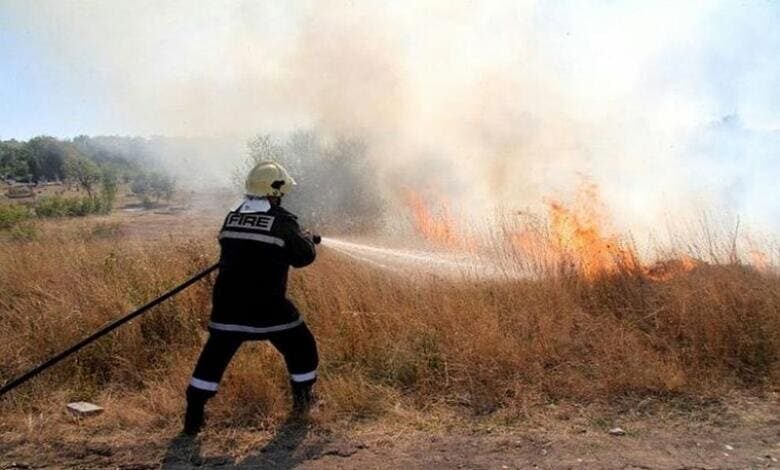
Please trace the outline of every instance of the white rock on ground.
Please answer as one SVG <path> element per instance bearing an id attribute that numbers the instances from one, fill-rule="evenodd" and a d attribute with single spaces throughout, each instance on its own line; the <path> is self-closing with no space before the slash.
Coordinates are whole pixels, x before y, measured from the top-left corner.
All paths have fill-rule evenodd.
<path id="1" fill-rule="evenodd" d="M 104 408 L 94 404 L 87 402 L 75 402 L 67 404 L 67 409 L 72 413 L 78 416 L 91 416 L 99 414 L 103 412 Z"/>
<path id="2" fill-rule="evenodd" d="M 609 434 L 615 436 L 624 436 L 626 433 L 626 431 L 619 427 L 616 427 L 609 430 Z"/>

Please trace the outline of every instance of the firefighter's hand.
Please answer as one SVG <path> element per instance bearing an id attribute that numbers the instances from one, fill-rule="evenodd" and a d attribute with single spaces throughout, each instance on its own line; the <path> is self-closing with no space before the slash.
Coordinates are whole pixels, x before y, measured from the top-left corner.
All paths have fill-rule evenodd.
<path id="1" fill-rule="evenodd" d="M 317 234 L 312 234 L 310 230 L 307 230 L 303 231 L 303 236 L 308 239 L 312 241 L 315 244 L 319 244 L 321 241 L 321 236 Z"/>

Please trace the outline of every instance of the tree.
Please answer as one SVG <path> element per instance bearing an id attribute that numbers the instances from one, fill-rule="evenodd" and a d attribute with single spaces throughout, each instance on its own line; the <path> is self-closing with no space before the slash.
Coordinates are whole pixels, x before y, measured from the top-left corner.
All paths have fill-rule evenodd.
<path id="1" fill-rule="evenodd" d="M 379 222 L 377 215 L 382 212 L 383 206 L 380 194 L 376 189 L 379 185 L 377 174 L 368 156 L 369 148 L 361 138 L 333 136 L 326 138 L 312 131 L 297 131 L 279 141 L 266 134 L 259 135 L 248 142 L 248 155 L 243 165 L 236 169 L 234 179 L 239 187 L 243 187 L 243 182 L 250 169 L 259 162 L 271 160 L 281 163 L 300 184 L 285 200 L 285 206 L 300 216 L 304 223 L 325 226 L 331 224 L 342 229 L 371 229 L 372 225 Z"/>
<path id="2" fill-rule="evenodd" d="M 277 144 L 271 136 L 267 134 L 259 135 L 247 143 L 250 157 L 256 164 L 263 161 L 278 161 L 284 156 L 284 149 L 281 145 Z"/>
<path id="3" fill-rule="evenodd" d="M 96 187 L 101 180 L 103 175 L 100 169 L 97 165 L 83 157 L 71 157 L 66 162 L 66 173 L 68 178 L 76 183 L 87 192 L 88 197 L 93 198 Z"/>
<path id="4" fill-rule="evenodd" d="M 151 195 L 155 198 L 157 203 L 162 198 L 169 201 L 173 197 L 175 190 L 175 186 L 172 178 L 160 173 L 152 173 L 150 176 L 150 185 Z"/>
<path id="5" fill-rule="evenodd" d="M 118 179 L 116 171 L 109 167 L 104 167 L 101 171 L 101 175 L 102 197 L 108 212 L 112 208 L 115 201 L 118 185 Z"/>
<path id="6" fill-rule="evenodd" d="M 160 199 L 170 200 L 173 196 L 175 192 L 175 185 L 173 179 L 161 173 L 154 172 L 152 173 L 146 173 L 138 175 L 131 185 L 131 191 L 143 200 L 144 204 L 150 204 L 153 197 L 156 203 L 159 203 Z"/>
<path id="7" fill-rule="evenodd" d="M 0 177 L 7 178 L 12 178 L 16 180 L 31 179 L 31 174 L 29 165 L 30 155 L 29 149 L 23 143 L 13 140 L 9 141 L 0 142 Z"/>
<path id="8" fill-rule="evenodd" d="M 55 180 L 62 179 L 66 176 L 65 165 L 66 159 L 70 156 L 78 152 L 66 142 L 62 142 L 53 137 L 45 136 L 38 136 L 28 141 L 25 145 L 28 149 L 30 158 L 28 164 L 34 181 L 47 180 Z"/>
<path id="9" fill-rule="evenodd" d="M 248 156 L 244 162 L 236 167 L 232 176 L 233 181 L 236 186 L 243 188 L 245 178 L 251 169 L 258 163 L 266 161 L 275 161 L 283 164 L 287 164 L 285 157 L 284 147 L 276 142 L 270 134 L 261 134 L 247 142 Z M 288 167 L 288 171 L 294 171 L 294 167 Z"/>

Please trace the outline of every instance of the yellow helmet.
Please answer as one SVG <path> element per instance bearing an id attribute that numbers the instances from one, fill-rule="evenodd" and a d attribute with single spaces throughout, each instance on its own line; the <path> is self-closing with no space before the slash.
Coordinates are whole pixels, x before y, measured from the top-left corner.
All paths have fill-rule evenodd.
<path id="1" fill-rule="evenodd" d="M 265 161 L 257 164 L 250 172 L 246 180 L 245 187 L 246 194 L 250 196 L 261 197 L 273 196 L 278 197 L 288 193 L 296 183 L 284 167 L 277 163 L 272 161 Z"/>

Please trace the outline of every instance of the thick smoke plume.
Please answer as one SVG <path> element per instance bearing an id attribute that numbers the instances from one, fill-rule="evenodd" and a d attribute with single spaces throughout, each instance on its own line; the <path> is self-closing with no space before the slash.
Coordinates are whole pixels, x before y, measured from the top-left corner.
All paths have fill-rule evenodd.
<path id="1" fill-rule="evenodd" d="M 677 219 L 707 208 L 728 219 L 738 214 L 758 228 L 776 232 L 780 218 L 772 193 L 778 174 L 778 116 L 761 105 L 762 100 L 777 103 L 778 68 L 763 60 L 780 46 L 777 10 L 761 2 L 736 9 L 714 2 L 705 5 L 517 2 L 286 2 L 182 1 L 94 2 L 64 0 L 55 2 L 4 2 L 4 15 L 37 53 L 61 72 L 62 92 L 80 95 L 92 106 L 76 112 L 100 115 L 84 133 L 168 135 L 202 138 L 203 145 L 178 170 L 185 182 L 195 160 L 203 161 L 214 185 L 229 184 L 232 171 L 247 157 L 242 144 L 257 135 L 271 133 L 282 142 L 299 129 L 313 131 L 324 141 L 361 141 L 361 171 L 388 206 L 403 209 L 407 189 L 438 194 L 452 202 L 458 217 L 479 219 L 498 209 L 537 210 L 545 197 L 571 194 L 584 176 L 598 185 L 618 225 L 641 234 L 668 220 L 671 207 Z M 211 152 L 210 141 L 234 143 Z"/>

